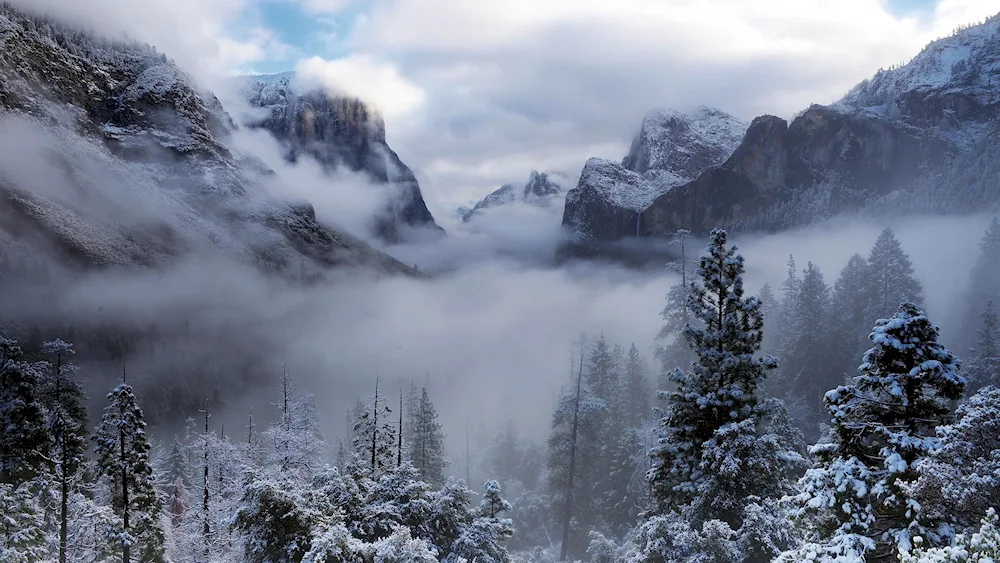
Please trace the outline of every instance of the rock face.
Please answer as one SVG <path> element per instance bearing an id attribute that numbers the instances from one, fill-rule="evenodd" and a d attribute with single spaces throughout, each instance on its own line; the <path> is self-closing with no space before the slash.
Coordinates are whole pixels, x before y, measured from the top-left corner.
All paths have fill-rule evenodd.
<path id="1" fill-rule="evenodd" d="M 736 148 L 746 129 L 746 123 L 717 109 L 699 107 L 688 115 L 670 110 L 654 110 L 647 113 L 626 157 L 620 164 L 601 159 L 590 159 L 585 166 L 578 184 L 567 196 L 563 223 L 585 241 L 602 243 L 640 234 L 639 214 L 661 195 L 696 178 L 708 168 L 721 164 Z"/>
<path id="2" fill-rule="evenodd" d="M 540 206 L 547 206 L 564 193 L 565 178 L 560 176 L 543 172 L 532 171 L 527 183 L 523 185 L 513 184 L 505 184 L 498 189 L 488 195 L 471 209 L 465 212 L 462 217 L 464 222 L 468 222 L 480 214 L 485 209 L 492 208 L 516 202 L 522 202 Z"/>
<path id="3" fill-rule="evenodd" d="M 374 182 L 391 185 L 393 196 L 382 216 L 375 218 L 374 233 L 389 243 L 401 242 L 405 237 L 407 228 L 425 228 L 444 233 L 436 224 L 424 201 L 415 175 L 385 142 L 385 122 L 363 102 L 357 99 L 330 95 L 321 89 L 298 90 L 292 73 L 244 78 L 244 92 L 251 105 L 268 111 L 262 119 L 246 123 L 250 127 L 266 129 L 285 146 L 287 158 L 293 162 L 305 154 L 313 158 L 329 171 L 345 168 L 354 172 L 365 172 Z"/>
<path id="4" fill-rule="evenodd" d="M 633 201 L 642 201 L 649 191 L 633 177 L 619 173 L 583 174 L 616 186 L 597 190 L 583 179 L 563 220 L 587 240 L 610 241 L 634 236 L 659 237 L 683 228 L 702 235 L 719 225 L 733 230 L 773 231 L 805 224 L 843 213 L 901 214 L 906 213 L 946 213 L 996 208 L 999 200 L 993 179 L 1000 171 L 1000 148 L 993 140 L 1000 131 L 1000 17 L 995 16 L 983 24 L 958 31 L 953 36 L 930 43 L 909 64 L 882 72 L 856 86 L 842 100 L 828 107 L 813 105 L 790 122 L 768 115 L 755 119 L 740 142 L 722 161 L 703 168 L 696 177 L 664 191 L 629 217 L 609 212 L 608 205 L 597 192 L 631 192 Z M 657 153 L 642 147 L 643 131 L 623 163 L 648 176 L 651 163 L 673 160 L 675 170 L 692 161 L 687 153 Z"/>
<path id="5" fill-rule="evenodd" d="M 227 143 L 234 125 L 215 96 L 201 92 L 167 58 L 146 45 L 101 39 L 18 11 L 0 3 L 0 119 L 9 147 L 0 158 L 0 247 L 59 257 L 65 263 L 83 267 L 158 266 L 193 252 L 216 253 L 251 262 L 271 272 L 320 273 L 329 266 L 365 266 L 388 272 L 414 273 L 409 268 L 351 236 L 318 223 L 309 203 L 289 204 L 274 200 L 263 186 L 271 173 L 258 161 L 233 152 Z"/>

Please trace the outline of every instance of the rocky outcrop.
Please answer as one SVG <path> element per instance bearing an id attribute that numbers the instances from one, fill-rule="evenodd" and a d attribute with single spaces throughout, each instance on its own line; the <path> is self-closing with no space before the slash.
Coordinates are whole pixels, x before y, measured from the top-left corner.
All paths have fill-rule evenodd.
<path id="1" fill-rule="evenodd" d="M 501 206 L 516 202 L 521 202 L 544 207 L 549 205 L 563 194 L 564 190 L 562 186 L 566 180 L 562 176 L 536 171 L 532 171 L 527 183 L 523 185 L 513 184 L 505 184 L 498 189 L 488 195 L 471 209 L 466 211 L 462 216 L 463 221 L 468 222 L 487 209 Z"/>
<path id="2" fill-rule="evenodd" d="M 601 159 L 591 159 L 585 166 L 578 184 L 567 196 L 563 222 L 584 244 L 605 243 L 641 234 L 639 216 L 656 198 L 696 178 L 707 169 L 722 163 L 734 150 L 746 129 L 746 123 L 717 109 L 699 107 L 688 115 L 670 110 L 654 110 L 647 113 L 626 157 L 621 164 Z"/>
<path id="3" fill-rule="evenodd" d="M 0 117 L 3 133 L 18 140 L 0 158 L 0 240 L 6 248 L 21 247 L 34 254 L 58 256 L 63 262 L 83 267 L 160 266 L 192 252 L 215 252 L 254 263 L 267 271 L 316 274 L 331 266 L 361 266 L 387 272 L 414 273 L 411 269 L 353 237 L 318 222 L 309 203 L 291 204 L 273 200 L 261 185 L 270 172 L 258 161 L 233 152 L 228 139 L 234 125 L 216 98 L 199 90 L 172 62 L 149 46 L 100 38 L 18 11 L 0 2 Z"/>
<path id="4" fill-rule="evenodd" d="M 996 190 L 969 176 L 967 169 L 983 171 L 974 176 L 988 177 L 1000 164 L 1000 149 L 990 140 L 1000 125 L 1000 18 L 994 17 L 981 25 L 961 30 L 952 36 L 930 44 L 907 65 L 881 72 L 855 87 L 842 100 L 830 106 L 813 105 L 788 123 L 772 115 L 755 118 L 742 140 L 725 159 L 702 170 L 697 177 L 664 191 L 636 212 L 635 223 L 607 213 L 605 202 L 587 192 L 629 192 L 640 201 L 650 192 L 633 177 L 607 173 L 596 176 L 617 186 L 597 190 L 581 181 L 580 195 L 569 198 L 578 204 L 568 205 L 564 221 L 587 239 L 605 242 L 638 236 L 649 237 L 667 236 L 678 229 L 688 229 L 700 235 L 720 226 L 735 230 L 773 231 L 814 222 L 839 214 L 871 209 L 881 213 L 948 212 L 998 206 Z M 624 163 L 648 175 L 647 168 L 659 158 L 675 162 L 674 170 L 693 160 L 684 151 L 655 155 L 639 140 L 650 135 L 641 132 Z"/>
<path id="5" fill-rule="evenodd" d="M 898 125 L 876 116 L 845 113 L 824 106 L 813 106 L 800 115 L 789 125 L 779 118 L 767 116 L 754 120 L 743 141 L 726 162 L 705 172 L 696 180 L 659 197 L 643 213 L 642 236 L 665 236 L 681 228 L 705 235 L 714 227 L 753 227 L 757 230 L 772 230 L 788 226 L 780 216 L 771 218 L 772 223 L 754 220 L 795 200 L 796 196 L 822 189 L 822 215 L 856 209 L 866 201 L 888 193 L 915 180 L 929 167 L 942 164 L 949 148 L 942 142 L 919 130 Z"/>
<path id="6" fill-rule="evenodd" d="M 250 121 L 246 125 L 267 130 L 285 146 L 287 158 L 293 162 L 305 154 L 312 157 L 329 171 L 340 169 L 366 173 L 374 182 L 392 185 L 392 196 L 383 214 L 375 218 L 373 228 L 376 235 L 390 243 L 402 242 L 408 229 L 427 228 L 442 234 L 443 230 L 437 226 L 423 199 L 417 179 L 411 170 L 386 143 L 384 120 L 363 102 L 356 99 L 331 95 L 319 88 L 298 91 L 293 74 L 286 74 L 244 78 L 245 94 L 251 105 L 268 110 L 262 119 Z"/>

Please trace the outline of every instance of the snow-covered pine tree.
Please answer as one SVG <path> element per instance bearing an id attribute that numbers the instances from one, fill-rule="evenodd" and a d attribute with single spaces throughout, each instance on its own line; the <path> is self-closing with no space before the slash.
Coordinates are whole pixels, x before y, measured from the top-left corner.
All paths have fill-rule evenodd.
<path id="1" fill-rule="evenodd" d="M 353 450 L 358 462 L 375 478 L 396 465 L 396 429 L 391 417 L 392 410 L 388 407 L 386 398 L 379 395 L 379 382 L 376 378 L 375 394 L 365 406 L 365 410 L 355 422 L 353 429 L 354 436 Z"/>
<path id="2" fill-rule="evenodd" d="M 18 485 L 33 478 L 45 469 L 51 449 L 51 437 L 46 430 L 44 406 L 40 403 L 40 376 L 34 366 L 25 361 L 23 351 L 16 341 L 3 337 L 0 331 L 0 426 L 3 430 L 0 434 L 0 483 Z"/>
<path id="3" fill-rule="evenodd" d="M 444 561 L 448 563 L 473 562 L 482 563 L 507 563 L 510 559 L 506 545 L 506 542 L 514 533 L 512 521 L 506 518 L 499 518 L 499 513 L 511 510 L 511 505 L 500 496 L 500 484 L 494 480 L 486 481 L 484 494 L 475 519 L 462 532 L 454 543 L 448 556 Z"/>
<path id="4" fill-rule="evenodd" d="M 310 394 L 302 394 L 296 386 L 288 369 L 283 364 L 281 378 L 278 387 L 280 394 L 280 401 L 275 404 L 280 419 L 261 432 L 261 442 L 267 446 L 264 456 L 264 463 L 273 472 L 300 483 L 308 483 L 319 469 L 325 454 L 325 441 L 321 431 L 314 396 Z"/>
<path id="5" fill-rule="evenodd" d="M 46 430 L 52 440 L 51 461 L 59 492 L 59 562 L 65 563 L 67 559 L 67 542 L 69 523 L 69 501 L 75 477 L 84 459 L 88 444 L 87 437 L 87 417 L 83 388 L 75 376 L 77 368 L 69 360 L 75 353 L 71 344 L 58 339 L 43 344 L 42 351 L 51 359 L 49 368 L 41 386 L 41 401 L 46 410 Z"/>
<path id="6" fill-rule="evenodd" d="M 835 440 L 812 447 L 820 462 L 801 479 L 794 513 L 805 525 L 811 541 L 797 551 L 784 554 L 782 561 L 828 561 L 824 557 L 862 557 L 868 562 L 895 561 L 899 548 L 909 549 L 913 535 L 920 535 L 935 546 L 944 540 L 938 522 L 932 522 L 906 490 L 918 478 L 917 465 L 939 447 L 935 429 L 951 420 L 953 403 L 961 397 L 966 382 L 957 372 L 958 360 L 938 342 L 938 330 L 913 303 L 904 303 L 892 318 L 879 320 L 871 334 L 872 347 L 866 354 L 853 383 L 827 392 L 826 401 L 834 422 Z"/>
<path id="7" fill-rule="evenodd" d="M 945 522 L 954 525 L 960 531 L 973 530 L 987 514 L 989 509 L 1000 505 L 1000 389 L 988 385 L 960 403 L 956 410 L 954 423 L 938 427 L 937 434 L 941 444 L 930 457 L 919 462 L 916 468 L 920 476 L 911 492 L 931 521 Z"/>
<path id="8" fill-rule="evenodd" d="M 167 454 L 163 470 L 164 478 L 168 488 L 172 488 L 175 483 L 180 482 L 185 488 L 190 487 L 191 481 L 185 448 L 178 437 L 175 435 Z"/>
<path id="9" fill-rule="evenodd" d="M 787 346 L 778 371 L 780 389 L 784 389 L 786 403 L 802 408 L 789 408 L 793 413 L 800 428 L 806 428 L 814 439 L 818 434 L 812 430 L 823 418 L 822 397 L 826 390 L 841 383 L 836 370 L 831 369 L 829 324 L 830 304 L 830 293 L 822 274 L 813 263 L 809 262 L 798 284 L 798 288 L 785 308 L 785 323 L 790 329 L 787 339 Z"/>
<path id="10" fill-rule="evenodd" d="M 431 401 L 426 387 L 422 388 L 415 418 L 415 427 L 413 431 L 413 441 L 410 446 L 412 464 L 417 470 L 423 480 L 432 485 L 439 486 L 444 484 L 447 462 L 444 456 L 444 435 L 437 420 L 437 412 Z"/>
<path id="11" fill-rule="evenodd" d="M 664 322 L 656 338 L 660 343 L 655 355 L 661 362 L 661 373 L 667 373 L 676 367 L 686 365 L 692 358 L 689 350 L 683 341 L 682 332 L 684 328 L 691 320 L 686 304 L 689 287 L 689 275 L 693 261 L 687 258 L 687 242 L 692 236 L 690 231 L 681 229 L 673 234 L 670 245 L 678 249 L 681 257 L 667 265 L 669 270 L 680 275 L 680 281 L 668 289 L 665 305 L 660 314 Z"/>
<path id="12" fill-rule="evenodd" d="M 763 325 L 758 299 L 743 295 L 743 257 L 736 253 L 736 247 L 727 247 L 727 233 L 716 228 L 700 262 L 698 283 L 693 283 L 689 304 L 692 316 L 702 323 L 702 328 L 687 327 L 684 335 L 698 357 L 688 374 L 677 369 L 670 377 L 677 386 L 675 391 L 661 392 L 667 402 L 661 422 L 661 438 L 651 452 L 655 463 L 649 474 L 660 513 L 678 510 L 695 526 L 712 519 L 719 519 L 736 530 L 740 527 L 744 507 L 750 498 L 778 498 L 789 490 L 788 475 L 802 462 L 789 437 L 777 434 L 771 426 L 783 411 L 779 401 L 759 401 L 757 388 L 777 362 L 773 358 L 756 356 L 761 344 Z"/>
<path id="13" fill-rule="evenodd" d="M 901 302 L 905 301 L 915 304 L 919 308 L 922 302 L 922 285 L 914 276 L 912 264 L 891 228 L 886 228 L 880 234 L 872 249 L 867 261 L 869 302 L 868 319 L 869 323 L 891 316 Z"/>
<path id="14" fill-rule="evenodd" d="M 855 375 L 857 368 L 857 361 L 867 348 L 870 331 L 875 319 L 869 319 L 870 301 L 872 296 L 868 290 L 869 273 L 867 260 L 859 254 L 854 254 L 849 259 L 835 283 L 832 295 L 831 320 L 831 343 L 833 347 L 831 364 L 837 371 L 842 381 Z"/>
<path id="15" fill-rule="evenodd" d="M 112 505 L 123 522 L 119 537 L 123 563 L 131 561 L 133 545 L 136 549 L 137 561 L 153 563 L 164 560 L 164 534 L 160 521 L 160 504 L 156 492 L 153 471 L 150 461 L 150 445 L 146 434 L 144 417 L 131 387 L 126 383 L 121 383 L 107 397 L 110 403 L 104 410 L 102 420 L 93 438 L 98 461 L 98 471 L 112 483 Z"/>
<path id="16" fill-rule="evenodd" d="M 635 428 L 643 426 L 652 417 L 652 408 L 650 400 L 652 390 L 648 376 L 646 364 L 635 344 L 632 342 L 625 359 L 622 376 L 621 408 L 622 422 L 626 428 Z"/>
<path id="17" fill-rule="evenodd" d="M 16 485 L 0 482 L 0 561 L 7 563 L 32 563 L 50 561 L 50 552 L 46 543 L 45 526 L 43 514 L 28 484 Z"/>
<path id="18" fill-rule="evenodd" d="M 1000 382 L 1000 329 L 1000 325 L 994 301 L 990 298 L 981 314 L 981 322 L 975 349 L 973 351 L 975 356 L 966 369 L 969 391 L 975 391 L 986 385 L 992 385 Z"/>

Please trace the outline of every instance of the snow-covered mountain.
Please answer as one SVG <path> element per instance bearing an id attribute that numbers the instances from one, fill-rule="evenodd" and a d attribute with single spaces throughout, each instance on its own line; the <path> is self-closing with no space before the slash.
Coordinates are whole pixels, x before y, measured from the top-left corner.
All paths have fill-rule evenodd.
<path id="1" fill-rule="evenodd" d="M 316 220 L 311 204 L 281 202 L 269 194 L 267 184 L 276 180 L 261 162 L 235 150 L 229 142 L 234 125 L 216 97 L 200 90 L 168 58 L 147 45 L 104 39 L 22 12 L 0 2 L 0 136 L 7 138 L 0 160 L 0 242 L 4 250 L 59 256 L 63 262 L 85 267 L 160 265 L 194 252 L 218 252 L 276 272 L 319 273 L 334 265 L 360 265 L 398 273 L 412 270 L 348 234 Z"/>
<path id="2" fill-rule="evenodd" d="M 628 154 L 620 164 L 607 160 L 593 158 L 587 161 L 577 186 L 568 193 L 563 223 L 586 239 L 597 241 L 617 240 L 628 232 L 637 233 L 636 215 L 663 194 L 698 177 L 704 170 L 722 163 L 738 145 L 747 127 L 746 123 L 718 109 L 699 107 L 687 114 L 671 110 L 657 109 L 646 113 Z"/>
<path id="3" fill-rule="evenodd" d="M 846 213 L 893 215 L 917 213 L 950 213 L 997 208 L 1000 198 L 994 179 L 1000 175 L 1000 119 L 1000 17 L 994 16 L 981 25 L 967 27 L 928 45 L 906 65 L 882 71 L 853 88 L 843 99 L 829 106 L 812 105 L 789 122 L 774 116 L 757 117 L 740 140 L 719 161 L 699 170 L 680 184 L 667 175 L 669 188 L 657 193 L 642 182 L 650 176 L 646 163 L 670 161 L 676 170 L 691 159 L 683 150 L 669 155 L 635 148 L 645 136 L 646 124 L 623 163 L 643 175 L 626 174 L 607 161 L 588 161 L 579 186 L 568 195 L 564 224 L 572 228 L 584 244 L 634 237 L 665 236 L 682 227 L 702 234 L 719 225 L 734 230 L 780 230 Z"/>
<path id="4" fill-rule="evenodd" d="M 284 145 L 287 159 L 293 162 L 303 154 L 315 158 L 328 172 L 343 168 L 367 174 L 375 183 L 391 185 L 392 197 L 382 215 L 376 218 L 373 227 L 375 234 L 391 244 L 406 239 L 407 229 L 427 229 L 443 234 L 443 230 L 437 226 L 423 199 L 418 182 L 411 169 L 404 164 L 386 142 L 384 120 L 370 107 L 358 99 L 332 95 L 323 88 L 312 84 L 302 85 L 292 72 L 273 75 L 241 77 L 241 90 L 251 106 L 266 110 L 264 117 L 242 124 L 252 128 L 262 128 L 268 131 Z"/>
<path id="5" fill-rule="evenodd" d="M 463 221 L 468 222 L 485 209 L 492 208 L 516 202 L 521 202 L 541 206 L 549 206 L 565 192 L 565 186 L 568 180 L 562 175 L 551 173 L 532 171 L 527 183 L 522 185 L 511 183 L 505 184 L 478 202 L 472 209 L 468 210 L 462 215 Z"/>

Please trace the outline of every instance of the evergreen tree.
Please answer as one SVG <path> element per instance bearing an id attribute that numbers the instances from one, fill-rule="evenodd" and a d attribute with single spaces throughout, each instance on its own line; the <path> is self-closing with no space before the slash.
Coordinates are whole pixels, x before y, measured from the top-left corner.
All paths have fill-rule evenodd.
<path id="1" fill-rule="evenodd" d="M 485 483 L 485 490 L 477 516 L 456 540 L 449 555 L 444 561 L 448 563 L 458 563 L 463 561 L 487 563 L 507 563 L 510 559 L 505 543 L 513 534 L 512 520 L 497 517 L 500 513 L 511 510 L 511 505 L 500 496 L 500 484 L 493 480 Z"/>
<path id="2" fill-rule="evenodd" d="M 492 443 L 487 449 L 483 456 L 485 468 L 489 474 L 496 477 L 498 481 L 508 488 L 514 480 L 520 480 L 521 468 L 524 455 L 524 447 L 512 420 L 508 420 L 505 429 L 495 437 Z"/>
<path id="3" fill-rule="evenodd" d="M 809 262 L 798 285 L 798 289 L 786 307 L 786 323 L 791 329 L 788 339 L 789 346 L 782 358 L 780 370 L 781 382 L 786 391 L 786 401 L 803 404 L 802 412 L 797 412 L 797 421 L 802 428 L 810 428 L 822 418 L 821 397 L 826 390 L 840 383 L 837 372 L 831 368 L 829 334 L 830 293 L 822 274 L 814 264 Z"/>
<path id="4" fill-rule="evenodd" d="M 983 236 L 979 246 L 979 254 L 971 272 L 968 290 L 963 300 L 967 307 L 961 312 L 965 315 L 961 325 L 960 340 L 964 346 L 969 347 L 976 344 L 976 335 L 974 329 L 982 311 L 983 304 L 990 300 L 1000 299 L 1000 219 L 994 217 Z"/>
<path id="5" fill-rule="evenodd" d="M 444 457 L 444 435 L 437 420 L 437 412 L 430 400 L 426 386 L 421 391 L 413 434 L 413 441 L 410 446 L 412 463 L 424 480 L 432 485 L 439 486 L 444 484 L 447 462 Z"/>
<path id="6" fill-rule="evenodd" d="M 790 350 L 794 345 L 794 324 L 792 320 L 795 316 L 793 310 L 801 283 L 794 257 L 790 253 L 787 263 L 787 275 L 780 288 L 780 297 L 775 306 L 775 316 L 774 334 L 775 350 L 781 358 L 787 356 Z"/>
<path id="7" fill-rule="evenodd" d="M 46 430 L 45 410 L 40 401 L 40 377 L 34 366 L 25 361 L 22 350 L 16 341 L 5 338 L 0 333 L 0 430 L 0 482 L 18 485 L 33 478 L 45 469 L 51 450 L 51 437 Z"/>
<path id="8" fill-rule="evenodd" d="M 692 263 L 687 257 L 687 241 L 692 237 L 691 232 L 683 229 L 675 232 L 671 240 L 670 244 L 679 250 L 680 257 L 668 265 L 668 269 L 681 276 L 679 282 L 669 288 L 666 299 L 666 303 L 661 313 L 664 324 L 656 338 L 662 344 L 657 348 L 656 355 L 661 362 L 661 372 L 667 373 L 676 367 L 686 365 L 692 358 L 690 351 L 683 342 L 682 331 L 691 320 L 686 304 L 689 290 L 689 275 Z"/>
<path id="9" fill-rule="evenodd" d="M 584 380 L 587 387 L 593 394 L 602 399 L 610 406 L 613 402 L 619 389 L 618 372 L 613 352 L 603 334 L 602 334 L 591 350 L 585 372 Z"/>
<path id="10" fill-rule="evenodd" d="M 0 482 L 0 561 L 7 563 L 33 563 L 48 560 L 49 552 L 46 543 L 45 524 L 42 512 L 28 485 L 24 484 L 17 486 L 7 483 Z"/>
<path id="11" fill-rule="evenodd" d="M 69 524 L 69 501 L 74 479 L 87 451 L 87 415 L 82 387 L 75 377 L 76 367 L 67 360 L 75 353 L 72 345 L 60 340 L 43 343 L 42 351 L 53 360 L 49 370 L 49 376 L 42 387 L 42 402 L 47 412 L 46 430 L 52 441 L 52 463 L 59 490 L 59 562 L 65 563 L 67 559 L 67 543 Z"/>
<path id="12" fill-rule="evenodd" d="M 916 469 L 920 476 L 916 485 L 907 491 L 918 501 L 925 518 L 931 521 L 945 522 L 961 531 L 975 528 L 993 507 L 1000 506 L 1000 389 L 988 385 L 961 403 L 956 410 L 954 423 L 936 428 L 941 447 L 934 450 L 931 456 L 918 462 Z"/>
<path id="13" fill-rule="evenodd" d="M 98 460 L 98 469 L 112 484 L 112 505 L 121 519 L 122 527 L 120 537 L 123 562 L 128 563 L 131 559 L 132 546 L 137 547 L 137 561 L 156 562 L 164 560 L 164 534 L 159 521 L 160 506 L 156 493 L 153 472 L 150 462 L 150 446 L 146 434 L 144 417 L 130 385 L 122 383 L 106 396 L 111 403 L 104 410 L 102 420 L 93 439 Z"/>
<path id="14" fill-rule="evenodd" d="M 780 304 L 769 283 L 764 283 L 759 292 L 758 299 L 761 304 L 761 312 L 766 328 L 762 342 L 762 350 L 775 350 L 777 344 L 776 339 L 777 337 L 775 329 L 779 324 Z"/>
<path id="15" fill-rule="evenodd" d="M 841 382 L 854 375 L 857 369 L 857 360 L 867 348 L 868 336 L 875 319 L 869 319 L 870 302 L 871 296 L 868 290 L 868 262 L 859 254 L 854 254 L 842 270 L 834 286 L 831 313 L 832 352 L 831 365 L 838 373 Z"/>
<path id="16" fill-rule="evenodd" d="M 975 391 L 984 386 L 997 383 L 997 377 L 1000 372 L 1000 323 L 994 303 L 990 298 L 981 314 L 981 327 L 978 332 L 977 345 L 973 351 L 976 355 L 967 370 L 968 387 L 970 391 Z"/>
<path id="17" fill-rule="evenodd" d="M 553 412 L 550 436 L 548 442 L 548 460 L 547 487 L 552 500 L 550 506 L 556 521 L 562 531 L 560 561 L 570 555 L 579 556 L 585 552 L 587 541 L 586 533 L 598 519 L 597 500 L 593 492 L 595 484 L 600 476 L 599 464 L 602 452 L 601 435 L 601 424 L 607 412 L 607 407 L 603 400 L 594 395 L 585 384 L 583 375 L 584 345 L 581 338 L 579 365 L 572 384 L 561 393 Z"/>
<path id="18" fill-rule="evenodd" d="M 379 383 L 376 379 L 375 394 L 366 406 L 364 411 L 355 423 L 353 449 L 358 461 L 374 477 L 395 466 L 397 442 L 395 424 L 389 419 L 392 411 L 386 404 L 386 398 L 379 395 Z"/>
<path id="19" fill-rule="evenodd" d="M 652 412 L 650 400 L 652 390 L 647 374 L 647 367 L 635 344 L 633 342 L 625 359 L 622 377 L 621 409 L 622 421 L 627 428 L 636 428 L 642 426 L 650 419 Z"/>
<path id="20" fill-rule="evenodd" d="M 657 447 L 651 452 L 655 461 L 650 477 L 660 512 L 679 510 L 695 525 L 716 518 L 737 530 L 747 498 L 778 498 L 788 490 L 787 475 L 801 459 L 788 440 L 772 432 L 772 421 L 780 412 L 780 402 L 758 400 L 757 388 L 777 362 L 772 358 L 755 356 L 761 345 L 763 325 L 759 301 L 753 297 L 745 297 L 742 278 L 744 271 L 743 260 L 734 247 L 726 248 L 727 232 L 716 229 L 697 270 L 701 281 L 693 285 L 689 302 L 692 316 L 699 320 L 703 328 L 687 327 L 684 335 L 698 357 L 689 374 L 678 370 L 671 374 L 676 390 L 662 393 L 668 401 L 661 420 L 662 434 Z"/>
<path id="21" fill-rule="evenodd" d="M 867 262 L 869 302 L 868 320 L 870 325 L 876 320 L 890 317 L 902 301 L 912 302 L 919 307 L 922 301 L 922 287 L 919 281 L 915 279 L 912 264 L 890 227 L 882 231 L 872 249 Z"/>
<path id="22" fill-rule="evenodd" d="M 838 387 L 825 395 L 836 433 L 835 440 L 812 447 L 821 462 L 801 479 L 797 515 L 804 522 L 813 540 L 799 551 L 786 555 L 785 561 L 813 560 L 818 556 L 863 556 L 866 561 L 895 561 L 898 548 L 908 549 L 915 534 L 937 545 L 943 540 L 937 522 L 932 522 L 908 492 L 908 486 L 918 478 L 917 467 L 937 447 L 936 428 L 950 421 L 953 402 L 960 398 L 966 382 L 957 372 L 958 362 L 938 341 L 938 330 L 913 303 L 904 303 L 892 318 L 879 320 L 871 334 L 872 348 L 866 353 L 853 384 Z"/>

